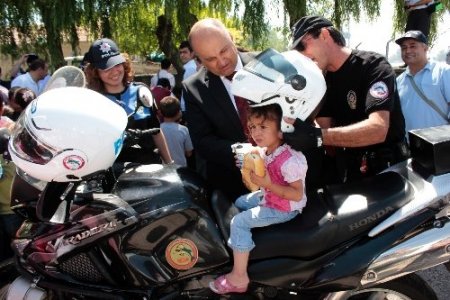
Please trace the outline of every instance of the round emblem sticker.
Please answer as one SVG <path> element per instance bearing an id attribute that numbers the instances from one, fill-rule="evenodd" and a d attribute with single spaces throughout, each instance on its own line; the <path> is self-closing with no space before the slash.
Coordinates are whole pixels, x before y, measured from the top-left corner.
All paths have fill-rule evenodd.
<path id="1" fill-rule="evenodd" d="M 73 171 L 81 169 L 84 166 L 85 162 L 83 158 L 77 155 L 72 155 L 65 157 L 63 160 L 63 164 L 65 168 Z"/>
<path id="2" fill-rule="evenodd" d="M 377 99 L 384 99 L 388 97 L 389 93 L 387 85 L 384 82 L 380 81 L 375 83 L 370 87 L 370 91 L 371 96 Z"/>
<path id="3" fill-rule="evenodd" d="M 165 253 L 166 259 L 170 266 L 178 270 L 187 270 L 191 268 L 195 265 L 198 260 L 198 249 L 196 245 L 190 240 L 186 239 L 176 239 L 170 243 L 167 247 Z"/>

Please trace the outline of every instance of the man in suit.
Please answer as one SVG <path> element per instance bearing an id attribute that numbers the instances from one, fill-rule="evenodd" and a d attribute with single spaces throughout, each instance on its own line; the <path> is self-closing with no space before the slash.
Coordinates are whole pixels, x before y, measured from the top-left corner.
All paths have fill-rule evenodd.
<path id="1" fill-rule="evenodd" d="M 189 41 L 195 53 L 202 63 L 204 67 L 197 73 L 187 79 L 183 83 L 186 106 L 186 120 L 194 146 L 199 155 L 205 162 L 205 168 L 202 172 L 209 184 L 214 188 L 221 190 L 233 201 L 240 195 L 248 192 L 242 183 L 240 171 L 235 164 L 234 156 L 231 150 L 231 145 L 238 142 L 248 142 L 244 127 L 241 123 L 236 102 L 231 92 L 231 81 L 225 77 L 231 76 L 253 58 L 252 53 L 239 53 L 227 29 L 218 19 L 203 19 L 194 24 L 189 35 Z"/>

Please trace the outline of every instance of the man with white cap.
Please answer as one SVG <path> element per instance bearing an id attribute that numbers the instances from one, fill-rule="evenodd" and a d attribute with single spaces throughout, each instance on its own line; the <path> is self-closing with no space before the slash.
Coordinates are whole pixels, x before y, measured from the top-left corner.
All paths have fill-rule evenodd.
<path id="1" fill-rule="evenodd" d="M 405 71 L 397 77 L 397 82 L 402 110 L 404 114 L 407 131 L 415 129 L 438 126 L 440 125 L 449 124 L 450 106 L 450 66 L 446 64 L 437 62 L 429 62 L 427 57 L 428 47 L 428 41 L 425 35 L 420 31 L 412 30 L 408 31 L 395 41 L 401 48 L 401 56 L 407 67 Z"/>
<path id="2" fill-rule="evenodd" d="M 386 59 L 377 53 L 346 48 L 344 36 L 333 25 L 330 21 L 320 16 L 305 16 L 296 22 L 292 30 L 292 39 L 289 47 L 298 51 L 310 58 L 324 71 L 327 85 L 327 93 L 324 100 L 324 104 L 316 120 L 321 128 L 315 128 L 299 120 L 294 124 L 296 128 L 295 132 L 291 134 L 285 134 L 286 141 L 293 146 L 301 149 L 304 144 L 321 145 L 316 141 L 321 141 L 326 147 L 328 155 L 336 153 L 336 161 L 340 181 L 345 182 L 375 174 L 394 163 L 405 159 L 407 154 L 405 141 L 404 120 L 400 107 L 398 95 L 395 86 L 395 73 Z"/>

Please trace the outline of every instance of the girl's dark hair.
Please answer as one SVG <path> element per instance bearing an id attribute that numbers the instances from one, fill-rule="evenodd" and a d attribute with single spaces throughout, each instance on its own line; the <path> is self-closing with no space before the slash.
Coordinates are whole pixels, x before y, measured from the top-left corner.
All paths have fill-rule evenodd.
<path id="1" fill-rule="evenodd" d="M 255 107 L 250 107 L 248 111 L 248 120 L 251 117 L 263 118 L 265 120 L 272 120 L 276 122 L 278 130 L 281 130 L 282 108 L 277 104 L 270 104 L 270 105 Z"/>
<path id="2" fill-rule="evenodd" d="M 93 66 L 92 64 L 88 63 L 84 69 L 87 81 L 87 84 L 89 88 L 102 94 L 107 93 L 104 84 L 100 78 L 98 69 Z M 123 63 L 124 67 L 124 76 L 122 82 L 125 87 L 133 80 L 134 76 L 134 72 L 132 68 L 131 61 L 127 53 L 120 53 L 125 58 L 125 62 Z"/>

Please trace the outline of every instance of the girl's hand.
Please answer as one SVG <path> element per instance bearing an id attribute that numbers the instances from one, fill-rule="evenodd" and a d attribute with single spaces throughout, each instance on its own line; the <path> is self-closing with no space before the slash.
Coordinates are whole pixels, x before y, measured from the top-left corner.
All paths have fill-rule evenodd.
<path id="1" fill-rule="evenodd" d="M 264 177 L 261 177 L 257 175 L 252 171 L 250 174 L 250 178 L 253 183 L 259 186 L 264 188 L 268 188 L 272 183 L 268 173 L 267 171 Z"/>

